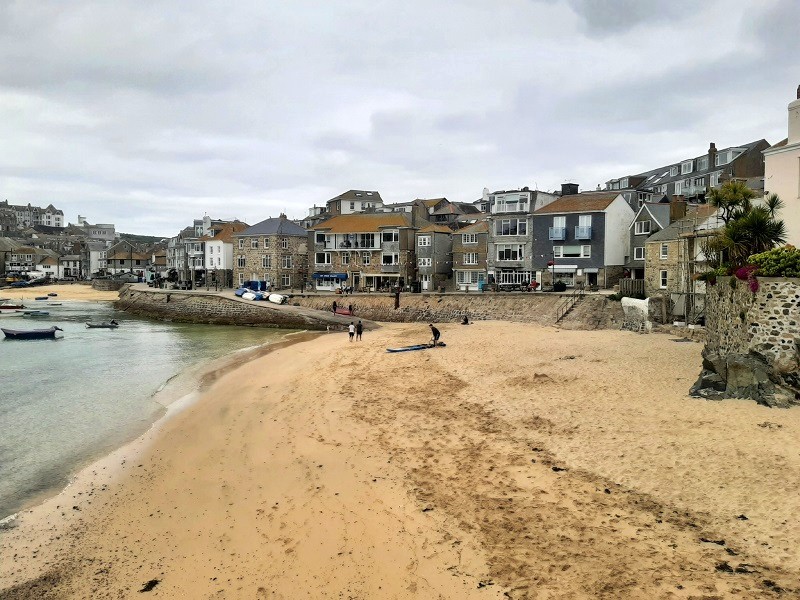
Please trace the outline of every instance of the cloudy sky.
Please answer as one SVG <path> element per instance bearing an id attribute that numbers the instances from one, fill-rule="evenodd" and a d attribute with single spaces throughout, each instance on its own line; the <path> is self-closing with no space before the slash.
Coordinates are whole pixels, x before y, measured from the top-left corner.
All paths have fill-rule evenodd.
<path id="1" fill-rule="evenodd" d="M 720 148 L 764 138 L 773 144 L 786 136 L 786 107 L 800 82 L 800 4 L 797 0 L 723 1 L 587 0 L 295 1 L 291 2 L 0 0 L 0 198 L 15 204 L 55 204 L 72 223 L 80 213 L 93 222 L 115 222 L 118 231 L 168 236 L 205 214 L 254 222 L 284 212 L 295 219 L 347 189 L 378 189 L 386 202 L 445 196 L 458 201 L 476 200 L 484 187 L 556 189 L 567 180 L 591 190 L 604 181 L 705 152 L 711 140 Z"/>

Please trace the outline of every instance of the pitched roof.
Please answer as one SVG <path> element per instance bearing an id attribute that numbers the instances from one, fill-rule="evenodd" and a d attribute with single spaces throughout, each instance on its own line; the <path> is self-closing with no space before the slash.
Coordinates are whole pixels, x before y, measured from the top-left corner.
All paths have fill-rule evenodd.
<path id="1" fill-rule="evenodd" d="M 600 192 L 586 192 L 562 197 L 543 207 L 533 212 L 533 214 L 546 214 L 576 212 L 603 211 L 620 195 L 618 191 L 602 191 Z"/>
<path id="2" fill-rule="evenodd" d="M 662 229 L 668 225 L 670 221 L 670 205 L 666 203 L 655 203 L 645 202 L 640 208 L 629 226 L 629 229 L 634 226 L 639 217 L 643 213 L 648 213 L 656 222 L 658 226 Z"/>
<path id="3" fill-rule="evenodd" d="M 412 220 L 408 213 L 402 212 L 392 212 L 390 213 L 360 213 L 335 216 L 313 227 L 312 230 L 328 231 L 334 233 L 375 232 L 387 227 L 412 227 Z M 429 225 L 426 220 L 419 225 Z"/>
<path id="4" fill-rule="evenodd" d="M 327 201 L 327 203 L 338 200 L 366 200 L 383 202 L 379 192 L 375 191 L 359 190 L 353 190 L 351 189 L 344 193 L 334 197 Z"/>
<path id="5" fill-rule="evenodd" d="M 448 227 L 443 226 L 434 224 L 430 224 L 423 227 L 418 230 L 417 233 L 444 233 L 451 234 L 452 230 Z"/>
<path id="6" fill-rule="evenodd" d="M 474 233 L 478 234 L 483 233 L 488 233 L 489 229 L 488 221 L 482 220 L 460 229 L 455 232 L 459 234 L 464 233 Z"/>
<path id="7" fill-rule="evenodd" d="M 200 238 L 199 241 L 221 241 L 225 243 L 232 243 L 233 235 L 237 233 L 242 232 L 249 228 L 248 224 L 238 221 L 234 221 L 216 225 L 211 228 L 214 232 L 213 236 L 206 235 Z"/>
<path id="8" fill-rule="evenodd" d="M 646 243 L 676 240 L 684 236 L 697 230 L 702 230 L 715 229 L 714 223 L 708 223 L 708 226 L 697 227 L 717 213 L 718 209 L 711 205 L 705 204 L 703 205 L 698 205 L 694 211 L 685 217 L 674 222 L 667 227 L 655 233 L 647 238 Z"/>
<path id="9" fill-rule="evenodd" d="M 297 236 L 307 237 L 307 231 L 286 218 L 285 215 L 277 218 L 269 218 L 245 229 L 240 232 L 232 234 L 238 236 L 253 236 L 274 235 Z"/>

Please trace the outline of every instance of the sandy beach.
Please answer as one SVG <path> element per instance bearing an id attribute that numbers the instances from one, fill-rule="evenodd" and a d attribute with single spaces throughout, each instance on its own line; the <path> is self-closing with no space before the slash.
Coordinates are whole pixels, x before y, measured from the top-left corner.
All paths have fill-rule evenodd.
<path id="1" fill-rule="evenodd" d="M 115 301 L 119 299 L 119 295 L 117 291 L 106 291 L 96 290 L 87 284 L 55 284 L 51 285 L 38 286 L 23 288 L 7 288 L 0 290 L 0 297 L 4 298 L 29 300 L 33 302 L 35 297 L 40 296 L 44 296 L 50 293 L 56 293 L 58 296 L 51 299 L 55 301 L 65 300 L 72 301 Z"/>
<path id="2" fill-rule="evenodd" d="M 701 346 L 668 335 L 605 331 L 569 331 L 515 323 L 478 322 L 468 326 L 442 325 L 444 348 L 398 354 L 385 353 L 386 348 L 428 341 L 427 324 L 387 325 L 353 344 L 340 332 L 282 347 L 220 374 L 197 401 L 133 443 L 86 469 L 64 493 L 19 516 L 13 528 L 0 532 L 0 598 L 455 598 L 741 598 L 800 597 L 799 451 L 800 411 L 768 409 L 746 401 L 707 402 L 686 396 L 699 371 Z"/>

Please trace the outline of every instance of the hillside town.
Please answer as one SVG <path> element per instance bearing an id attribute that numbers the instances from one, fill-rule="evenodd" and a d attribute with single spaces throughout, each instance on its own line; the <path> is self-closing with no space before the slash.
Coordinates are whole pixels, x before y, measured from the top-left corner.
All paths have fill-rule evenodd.
<path id="1" fill-rule="evenodd" d="M 782 200 L 787 243 L 800 244 L 800 212 L 798 204 L 800 145 L 800 86 L 795 100 L 789 104 L 788 138 L 771 145 L 764 138 L 718 149 L 713 141 L 692 155 L 639 173 L 616 173 L 597 189 L 582 192 L 578 183 L 563 183 L 560 190 L 542 191 L 525 186 L 508 190 L 484 189 L 477 199 L 419 198 L 395 204 L 384 203 L 379 190 L 348 190 L 309 209 L 306 218 L 293 220 L 282 214 L 253 224 L 200 216 L 171 238 L 158 240 L 120 234 L 114 224 L 92 223 L 81 215 L 73 225 L 52 203 L 45 207 L 0 202 L 0 269 L 10 284 L 23 279 L 77 280 L 112 278 L 180 289 L 239 287 L 255 280 L 267 289 L 307 292 L 375 292 L 401 290 L 412 292 L 560 291 L 573 289 L 612 290 L 641 297 L 660 296 L 668 299 L 672 316 L 690 321 L 703 318 L 704 282 L 697 277 L 708 269 L 705 243 L 725 225 L 724 207 L 710 200 L 716 190 L 733 183 L 746 187 L 755 201 L 776 193 Z"/>

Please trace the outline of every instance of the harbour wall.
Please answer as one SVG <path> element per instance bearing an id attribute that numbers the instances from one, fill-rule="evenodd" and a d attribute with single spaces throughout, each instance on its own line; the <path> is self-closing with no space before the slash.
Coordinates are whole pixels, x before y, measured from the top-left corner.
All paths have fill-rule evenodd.
<path id="1" fill-rule="evenodd" d="M 352 296 L 307 294 L 292 295 L 287 305 L 278 306 L 265 302 L 244 301 L 233 296 L 232 292 L 221 293 L 197 291 L 157 290 L 127 286 L 121 290 L 117 308 L 146 317 L 182 322 L 228 324 L 273 327 L 319 329 L 346 324 L 353 319 L 388 322 L 460 322 L 465 315 L 471 320 L 496 320 L 555 325 L 556 309 L 565 299 L 562 295 L 547 293 L 521 293 L 401 294 L 398 309 L 393 294 L 357 294 Z M 619 302 L 609 301 L 604 295 L 586 295 L 558 325 L 563 328 L 588 329 L 619 328 L 622 322 L 622 310 Z M 341 306 L 353 305 L 354 317 L 333 315 L 332 304 L 334 300 Z"/>

